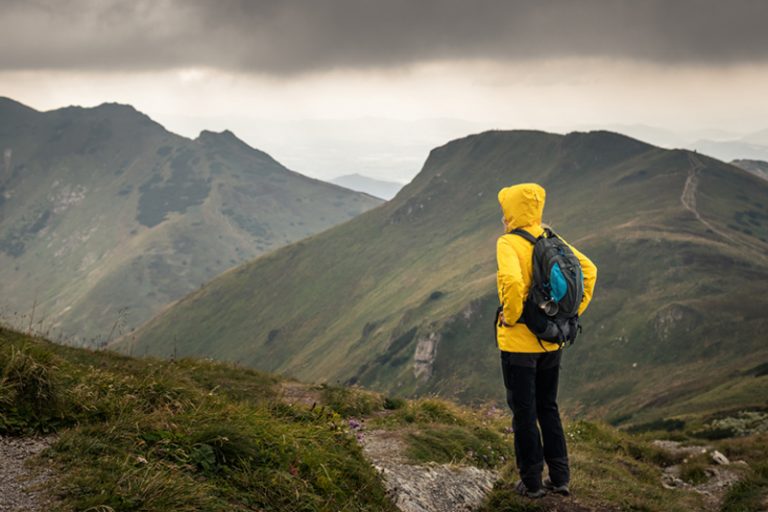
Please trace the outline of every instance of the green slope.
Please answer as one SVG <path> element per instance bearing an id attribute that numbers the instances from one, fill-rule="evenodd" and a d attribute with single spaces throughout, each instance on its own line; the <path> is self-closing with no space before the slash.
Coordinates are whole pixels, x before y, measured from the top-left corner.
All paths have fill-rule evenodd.
<path id="1" fill-rule="evenodd" d="M 127 105 L 105 104 L 91 109 L 71 107 L 42 113 L 0 97 L 0 149 L 4 156 L 0 173 L 0 317 L 25 328 L 31 319 L 37 329 L 69 343 L 94 344 L 144 323 L 164 305 L 183 296 L 226 269 L 281 246 L 333 226 L 381 203 L 378 199 L 306 177 L 285 168 L 267 154 L 247 146 L 230 132 L 203 132 L 194 141 L 173 134 Z"/>
<path id="2" fill-rule="evenodd" d="M 270 375 L 218 363 L 190 360 L 171 362 L 121 357 L 113 354 L 57 345 L 40 338 L 27 336 L 0 326 L 0 436 L 14 436 L 56 432 L 56 437 L 46 439 L 51 445 L 36 466 L 45 466 L 49 477 L 42 481 L 47 499 L 43 511 L 107 510 L 161 512 L 322 510 L 381 511 L 396 510 L 387 498 L 379 475 L 364 457 L 345 420 L 328 408 L 295 407 L 282 399 L 283 386 L 296 385 Z M 3 460 L 10 467 L 23 464 L 21 460 Z"/>
<path id="3" fill-rule="evenodd" d="M 62 346 L 0 326 L 0 443 L 24 443 L 24 436 L 56 432 L 55 436 L 35 439 L 50 446 L 33 460 L 4 459 L 10 470 L 24 464 L 26 474 L 41 470 L 45 511 L 109 510 L 153 512 L 178 511 L 398 511 L 392 502 L 398 497 L 433 504 L 437 486 L 454 495 L 479 491 L 468 472 L 442 479 L 458 470 L 498 470 L 498 479 L 477 510 L 679 511 L 708 510 L 704 497 L 691 487 L 663 488 L 661 476 L 675 465 L 681 478 L 692 485 L 701 483 L 725 468 L 712 466 L 708 454 L 689 456 L 664 450 L 650 440 L 671 435 L 665 432 L 630 434 L 601 423 L 567 420 L 565 426 L 572 472 L 570 499 L 552 495 L 535 501 L 518 496 L 513 490 L 517 477 L 509 412 L 489 407 L 470 409 L 434 397 L 407 402 L 356 388 L 312 386 L 229 364 L 191 359 L 169 361 L 123 357 L 113 353 Z M 708 502 L 727 492 L 724 511 L 757 509 L 768 493 L 767 434 L 749 432 L 706 443 L 741 464 L 727 466 L 741 481 L 729 488 L 708 486 Z M 384 492 L 393 471 L 406 473 L 409 485 Z M 702 444 L 687 429 L 672 434 L 679 442 Z M 763 430 L 768 415 L 753 413 Z"/>
<path id="4" fill-rule="evenodd" d="M 495 303 L 495 241 L 501 228 L 496 192 L 503 186 L 523 181 L 539 181 L 549 192 L 544 219 L 590 256 L 599 267 L 596 297 L 584 320 L 584 334 L 566 354 L 561 388 L 568 410 L 603 415 L 615 421 L 642 421 L 664 409 L 665 415 L 726 380 L 749 379 L 753 392 L 728 395 L 735 405 L 759 402 L 766 378 L 753 378 L 748 369 L 768 359 L 765 284 L 768 277 L 768 184 L 733 166 L 684 151 L 664 150 L 609 132 L 574 133 L 566 136 L 526 131 L 480 133 L 432 150 L 420 174 L 390 202 L 347 223 L 284 248 L 224 274 L 176 304 L 117 346 L 126 352 L 209 356 L 316 381 L 345 381 L 405 395 L 436 393 L 465 400 L 503 399 L 498 361 L 491 325 Z"/>

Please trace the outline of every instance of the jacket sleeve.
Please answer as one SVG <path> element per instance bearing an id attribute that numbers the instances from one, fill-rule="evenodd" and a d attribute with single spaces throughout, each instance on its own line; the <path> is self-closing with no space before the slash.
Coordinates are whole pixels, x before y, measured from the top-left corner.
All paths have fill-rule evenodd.
<path id="1" fill-rule="evenodd" d="M 596 282 L 597 274 L 597 267 L 589 258 L 572 246 L 568 244 L 576 256 L 579 260 L 584 278 L 584 293 L 583 298 L 578 310 L 579 317 L 581 316 L 586 309 L 591 301 Z"/>
<path id="2" fill-rule="evenodd" d="M 497 242 L 497 282 L 499 297 L 506 323 L 514 324 L 522 314 L 525 288 L 521 269 L 517 254 L 508 236 L 500 236 Z"/>

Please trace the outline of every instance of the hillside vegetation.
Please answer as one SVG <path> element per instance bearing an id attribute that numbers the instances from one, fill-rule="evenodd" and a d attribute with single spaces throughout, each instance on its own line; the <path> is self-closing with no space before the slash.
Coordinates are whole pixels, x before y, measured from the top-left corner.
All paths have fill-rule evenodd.
<path id="1" fill-rule="evenodd" d="M 275 377 L 222 364 L 190 360 L 171 362 L 131 359 L 113 354 L 66 348 L 4 329 L 0 331 L 0 433 L 14 435 L 58 431 L 58 438 L 46 454 L 53 461 L 58 477 L 53 492 L 61 510 L 170 511 L 259 510 L 392 510 L 374 469 L 364 460 L 354 437 L 347 432 L 342 418 L 329 409 L 294 408 L 279 401 L 280 381 Z"/>
<path id="2" fill-rule="evenodd" d="M 381 478 L 361 449 L 371 438 L 398 439 L 405 447 L 403 464 L 415 471 L 435 471 L 440 464 L 495 472 L 499 480 L 480 506 L 482 510 L 622 510 L 677 511 L 700 510 L 705 504 L 703 496 L 689 488 L 667 489 L 660 483 L 664 468 L 682 460 L 649 442 L 657 434 L 629 435 L 602 423 L 569 420 L 566 424 L 573 468 L 573 498 L 548 497 L 542 502 L 529 502 L 510 491 L 516 478 L 508 412 L 494 408 L 467 409 L 434 397 L 409 401 L 351 388 L 307 385 L 224 363 L 189 359 L 170 361 L 131 358 L 103 352 L 64 347 L 0 327 L 0 434 L 13 436 L 56 432 L 51 445 L 35 463 L 53 470 L 53 476 L 46 486 L 52 510 L 152 511 L 297 510 L 329 511 L 346 510 L 395 511 Z M 742 458 L 749 464 L 738 471 L 743 481 L 727 495 L 724 510 L 750 510 L 742 507 L 764 499 L 768 490 L 764 461 L 768 453 L 766 434 L 715 441 L 726 456 Z M 707 462 L 698 461 L 681 475 L 694 481 Z M 397 455 L 388 449 L 386 458 Z"/>
<path id="3" fill-rule="evenodd" d="M 432 151 L 418 176 L 391 201 L 340 226 L 288 246 L 224 274 L 183 299 L 116 346 L 124 353 L 212 357 L 317 382 L 356 384 L 402 396 L 438 394 L 465 401 L 504 400 L 492 325 L 497 299 L 495 285 L 495 243 L 501 229 L 497 190 L 512 183 L 536 181 L 548 190 L 544 220 L 593 259 L 599 268 L 595 298 L 584 318 L 584 334 L 565 352 L 561 391 L 568 412 L 604 418 L 616 424 L 640 424 L 662 418 L 680 418 L 728 407 L 763 406 L 768 377 L 761 369 L 768 360 L 765 284 L 768 280 L 768 183 L 726 163 L 682 150 L 665 150 L 610 132 L 573 133 L 565 136 L 533 131 L 488 132 L 453 141 Z"/>
<path id="4" fill-rule="evenodd" d="M 26 329 L 30 323 L 61 342 L 92 345 L 108 341 L 146 321 L 168 303 L 183 296 L 222 271 L 274 249 L 323 230 L 380 204 L 381 200 L 292 172 L 263 152 L 250 147 L 229 132 L 203 132 L 194 141 L 174 134 L 128 105 L 104 104 L 94 108 L 69 107 L 42 113 L 6 98 L 0 98 L 0 267 L 0 318 Z"/>

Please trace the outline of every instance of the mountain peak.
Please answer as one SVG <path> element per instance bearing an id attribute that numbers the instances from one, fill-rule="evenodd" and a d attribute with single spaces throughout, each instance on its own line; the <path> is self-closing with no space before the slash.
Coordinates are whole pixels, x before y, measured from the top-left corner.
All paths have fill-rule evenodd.
<path id="1" fill-rule="evenodd" d="M 275 160 L 270 155 L 265 152 L 255 148 L 236 136 L 232 131 L 226 129 L 220 132 L 208 130 L 202 130 L 195 141 L 210 146 L 220 146 L 232 148 L 237 148 L 245 151 L 258 153 L 260 155 L 271 160 Z"/>
<path id="2" fill-rule="evenodd" d="M 242 140 L 237 137 L 233 132 L 227 129 L 220 132 L 216 132 L 211 130 L 206 129 L 201 131 L 197 139 L 204 142 L 236 142 L 240 143 L 245 144 Z"/>
<path id="3" fill-rule="evenodd" d="M 104 102 L 93 108 L 96 109 L 105 111 L 126 112 L 137 113 L 143 115 L 142 113 L 137 110 L 133 105 L 116 102 Z"/>
<path id="4" fill-rule="evenodd" d="M 104 114 L 115 117 L 121 117 L 127 119 L 136 119 L 143 123 L 155 125 L 165 130 L 162 126 L 147 115 L 134 107 L 133 105 L 115 102 L 105 102 L 91 109 L 86 109 L 97 113 Z"/>
<path id="5" fill-rule="evenodd" d="M 57 114 L 81 116 L 106 116 L 112 118 L 121 118 L 127 120 L 136 120 L 143 124 L 151 124 L 164 129 L 160 124 L 153 120 L 146 114 L 138 110 L 133 105 L 114 102 L 105 102 L 93 107 L 85 107 L 78 105 L 72 105 L 45 112 L 47 114 Z"/>

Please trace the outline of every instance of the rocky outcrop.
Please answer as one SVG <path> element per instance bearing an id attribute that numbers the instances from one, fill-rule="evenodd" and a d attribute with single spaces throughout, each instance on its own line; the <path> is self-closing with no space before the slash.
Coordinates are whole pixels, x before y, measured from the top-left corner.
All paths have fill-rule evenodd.
<path id="1" fill-rule="evenodd" d="M 654 332 L 657 339 L 663 342 L 667 342 L 678 336 L 684 336 L 689 334 L 696 326 L 700 319 L 700 314 L 692 308 L 678 303 L 672 303 L 658 310 L 655 315 L 653 322 Z"/>
<path id="2" fill-rule="evenodd" d="M 707 455 L 713 464 L 705 468 L 706 478 L 704 482 L 695 485 L 685 481 L 681 477 L 681 470 L 682 466 L 677 464 L 664 468 L 661 477 L 662 486 L 668 489 L 679 489 L 697 492 L 703 497 L 705 510 L 719 510 L 726 492 L 732 486 L 742 478 L 739 469 L 747 465 L 744 461 L 739 461 L 733 464 L 720 452 L 709 446 L 696 445 L 692 446 L 686 446 L 676 441 L 662 440 L 656 440 L 652 444 L 677 457 L 684 457 L 683 462 L 687 461 L 689 457 L 694 457 L 698 455 Z"/>
<path id="3" fill-rule="evenodd" d="M 404 456 L 405 446 L 398 433 L 374 429 L 359 436 L 365 455 L 382 475 L 387 492 L 395 505 L 403 512 L 447 512 L 470 511 L 476 509 L 491 490 L 498 477 L 498 472 L 470 466 L 430 463 L 421 465 L 408 463 Z"/>
<path id="4" fill-rule="evenodd" d="M 437 349 L 440 339 L 440 335 L 433 331 L 421 336 L 418 340 L 415 348 L 413 370 L 415 378 L 419 380 L 426 381 L 432 376 L 433 370 L 433 365 L 436 355 Z"/>

